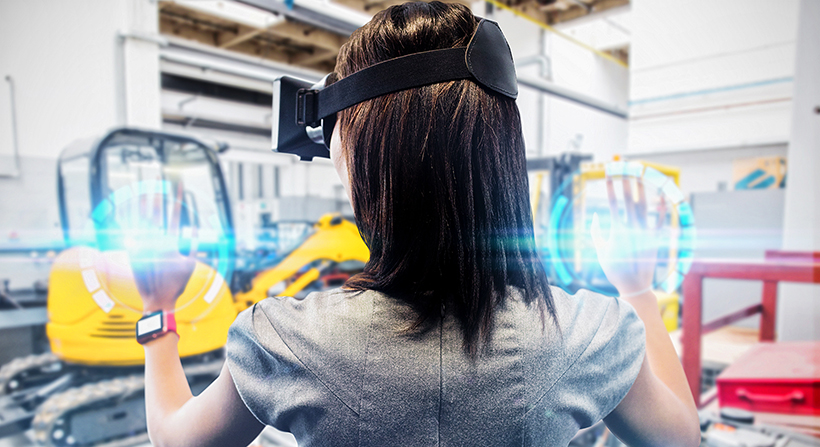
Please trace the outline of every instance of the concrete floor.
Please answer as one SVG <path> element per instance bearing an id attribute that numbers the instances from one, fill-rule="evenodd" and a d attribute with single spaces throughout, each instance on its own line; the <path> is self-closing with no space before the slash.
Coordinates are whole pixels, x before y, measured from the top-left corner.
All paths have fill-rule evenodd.
<path id="1" fill-rule="evenodd" d="M 0 438 L 0 447 L 24 447 L 34 445 L 30 441 L 25 434 L 19 434 L 10 437 Z"/>

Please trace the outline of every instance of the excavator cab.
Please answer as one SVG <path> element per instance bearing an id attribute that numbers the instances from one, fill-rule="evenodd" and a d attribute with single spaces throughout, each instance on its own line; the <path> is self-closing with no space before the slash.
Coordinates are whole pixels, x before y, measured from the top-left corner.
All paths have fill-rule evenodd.
<path id="1" fill-rule="evenodd" d="M 256 253 L 244 258 L 236 255 L 229 199 L 214 146 L 187 136 L 155 131 L 124 128 L 111 131 L 98 140 L 80 140 L 62 151 L 58 166 L 59 207 L 66 247 L 54 261 L 49 278 L 47 334 L 52 352 L 16 359 L 0 368 L 0 437 L 31 428 L 37 445 L 83 447 L 147 441 L 143 375 L 144 353 L 135 336 L 135 324 L 142 315 L 141 300 L 130 270 L 128 248 L 142 240 L 139 235 L 146 202 L 162 212 L 162 223 L 152 220 L 151 225 L 168 227 L 172 208 L 180 211 L 178 250 L 198 259 L 191 279 L 179 298 L 175 312 L 183 367 L 194 394 L 202 390 L 217 376 L 222 366 L 228 330 L 238 312 L 271 295 L 303 296 L 311 291 L 337 287 L 362 268 L 370 255 L 354 223 L 333 214 L 323 216 L 318 222 L 276 223 L 269 229 L 279 243 L 287 239 L 293 243 L 279 244 L 264 257 Z"/>
<path id="2" fill-rule="evenodd" d="M 228 286 L 233 269 L 233 231 L 227 192 L 214 147 L 191 137 L 162 132 L 125 128 L 112 130 L 99 139 L 77 141 L 62 152 L 58 164 L 58 186 L 59 208 L 66 247 L 55 259 L 49 277 L 47 334 L 52 352 L 16 359 L 0 368 L 0 436 L 32 428 L 34 440 L 41 446 L 94 446 L 127 439 L 137 442 L 146 438 L 142 372 L 145 352 L 135 339 L 135 324 L 142 314 L 142 303 L 131 272 L 128 252 L 129 244 L 140 243 L 138 232 L 146 202 L 162 209 L 162 225 L 169 226 L 170 209 L 180 209 L 179 250 L 196 256 L 197 262 L 192 276 L 177 302 L 176 315 L 180 354 L 186 374 L 194 392 L 202 391 L 220 372 L 228 329 L 238 313 Z"/>
<path id="3" fill-rule="evenodd" d="M 104 250 L 123 250 L 128 238 L 138 203 L 157 181 L 162 186 L 183 186 L 184 193 L 179 197 L 181 208 L 181 226 L 184 232 L 197 232 L 197 257 L 215 268 L 221 252 L 233 252 L 233 232 L 229 201 L 220 167 L 213 149 L 201 141 L 188 137 L 153 131 L 130 129 L 118 129 L 95 141 L 82 140 L 67 148 L 60 157 L 58 168 L 58 185 L 60 213 L 65 241 L 68 247 L 89 246 Z M 162 191 L 163 207 L 176 199 L 169 191 Z M 222 268 L 227 274 L 231 268 Z"/>
<path id="4" fill-rule="evenodd" d="M 180 209 L 180 249 L 187 252 L 193 249 L 198 262 L 191 280 L 178 301 L 176 310 L 181 338 L 180 347 L 181 355 L 190 356 L 217 350 L 224 345 L 227 329 L 236 315 L 229 289 L 233 247 L 232 229 L 229 204 L 222 174 L 214 150 L 203 142 L 189 137 L 161 132 L 132 129 L 116 129 L 90 145 L 81 143 L 68 148 L 60 157 L 58 172 L 60 213 L 67 247 L 57 258 L 51 271 L 48 302 L 49 318 L 47 331 L 53 353 L 63 360 L 86 365 L 140 365 L 143 361 L 143 349 L 134 341 L 133 328 L 142 313 L 141 300 L 130 272 L 127 248 L 130 243 L 139 243 L 136 233 L 142 225 L 140 211 L 146 204 L 160 200 L 164 225 L 169 225 L 170 210 L 175 206 Z M 197 337 L 183 337 L 187 331 L 197 331 Z"/>

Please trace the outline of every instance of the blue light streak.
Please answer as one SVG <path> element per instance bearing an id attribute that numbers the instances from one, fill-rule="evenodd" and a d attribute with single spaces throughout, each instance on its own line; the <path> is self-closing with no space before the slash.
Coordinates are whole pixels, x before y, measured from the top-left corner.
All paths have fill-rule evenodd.
<path id="1" fill-rule="evenodd" d="M 185 232 L 177 236 L 168 235 L 165 228 L 159 228 L 145 216 L 139 215 L 140 204 L 133 201 L 144 201 L 146 206 L 152 206 L 158 195 L 163 196 L 159 202 L 173 207 L 177 199 L 173 186 L 168 180 L 146 180 L 133 185 L 127 185 L 117 189 L 99 203 L 91 213 L 91 220 L 86 225 L 111 246 L 97 246 L 101 250 L 127 250 L 131 253 L 135 253 L 145 260 L 160 259 L 159 253 L 168 250 L 171 245 L 177 248 L 197 246 L 197 253 L 207 253 L 207 258 L 197 256 L 197 260 L 210 265 L 223 280 L 228 281 L 230 277 L 232 236 L 223 230 L 224 226 L 217 215 L 212 215 L 207 219 L 199 219 L 196 209 L 190 206 L 186 209 L 192 213 L 189 223 L 200 222 L 196 237 Z M 207 290 L 203 289 L 186 303 L 178 303 L 177 310 L 181 309 L 197 299 L 206 298 Z M 112 295 L 111 297 L 123 307 L 130 308 Z M 164 212 L 169 210 L 163 204 Z"/>
<path id="2" fill-rule="evenodd" d="M 557 277 L 557 285 L 571 292 L 580 287 L 606 294 L 613 294 L 613 290 L 606 280 L 599 265 L 594 247 L 588 234 L 593 213 L 598 213 L 603 228 L 608 228 L 613 217 L 609 215 L 608 206 L 595 203 L 603 200 L 586 189 L 593 182 L 587 181 L 582 191 L 574 191 L 574 181 L 581 173 L 577 172 L 566 180 L 554 195 L 546 238 L 549 260 Z M 663 220 L 669 239 L 661 242 L 658 253 L 667 257 L 659 260 L 659 269 L 652 286 L 670 293 L 678 289 L 692 265 L 696 234 L 692 209 L 681 192 L 671 179 L 656 169 L 637 162 L 608 162 L 604 167 L 606 174 L 616 180 L 620 178 L 630 178 L 641 179 L 648 191 L 657 190 L 658 200 L 664 200 L 667 204 L 667 217 L 672 207 L 676 210 L 677 222 L 668 222 L 668 217 Z M 575 208 L 583 205 L 585 209 L 582 213 Z M 654 221 L 653 214 L 650 210 L 649 220 Z M 580 218 L 585 222 L 576 222 Z"/>

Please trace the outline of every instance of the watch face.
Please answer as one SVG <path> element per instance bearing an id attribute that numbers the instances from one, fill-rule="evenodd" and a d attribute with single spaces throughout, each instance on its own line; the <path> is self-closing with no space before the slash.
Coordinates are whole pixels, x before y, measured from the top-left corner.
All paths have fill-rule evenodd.
<path id="1" fill-rule="evenodd" d="M 162 327 L 162 314 L 158 313 L 146 318 L 139 320 L 137 324 L 137 335 L 140 336 L 146 335 L 152 332 L 159 331 Z"/>
<path id="2" fill-rule="evenodd" d="M 136 335 L 138 343 L 143 344 L 171 332 L 176 333 L 176 324 L 174 314 L 160 310 L 154 313 L 145 316 L 137 322 L 136 329 Z"/>

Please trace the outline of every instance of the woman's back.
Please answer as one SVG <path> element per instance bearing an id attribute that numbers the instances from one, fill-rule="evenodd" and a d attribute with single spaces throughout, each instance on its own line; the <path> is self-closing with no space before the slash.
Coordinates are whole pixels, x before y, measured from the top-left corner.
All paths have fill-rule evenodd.
<path id="1" fill-rule="evenodd" d="M 301 446 L 565 445 L 578 430 L 603 418 L 613 433 L 631 445 L 694 446 L 700 443 L 696 410 L 679 362 L 658 313 L 656 298 L 650 289 L 655 268 L 652 251 L 634 251 L 653 235 L 646 225 L 646 202 L 641 183 L 633 196 L 630 181 L 623 184 L 627 223 L 613 217 L 608 239 L 593 234 L 602 269 L 622 295 L 620 300 L 587 293 L 572 298 L 549 285 L 534 235 L 513 57 L 498 25 L 476 17 L 464 5 L 420 2 L 390 7 L 354 33 L 342 49 L 324 94 L 338 98 L 373 87 L 378 95 L 329 107 L 320 91 L 302 92 L 304 114 L 310 97 L 319 120 L 330 157 L 351 200 L 358 228 L 371 253 L 363 271 L 346 281 L 344 290 L 313 294 L 301 301 L 290 298 L 264 300 L 238 317 L 229 334 L 227 367 L 207 390 L 192 398 L 179 362 L 175 335 L 146 343 L 146 397 L 149 425 L 155 445 L 245 446 L 266 424 L 294 433 Z M 191 273 L 171 250 L 160 262 L 145 262 L 136 275 L 148 309 L 170 310 Z M 411 68 L 416 75 L 439 70 L 448 76 L 419 86 L 383 90 L 383 64 L 444 55 L 456 58 Z M 607 179 L 611 216 L 620 216 L 611 178 Z M 471 57 L 478 54 L 493 55 L 478 65 Z"/>
<path id="2" fill-rule="evenodd" d="M 339 290 L 312 294 L 303 300 L 271 297 L 240 315 L 229 336 L 228 365 L 242 399 L 261 422 L 295 434 L 300 446 L 331 445 L 357 446 L 536 445 L 566 445 L 579 428 L 593 424 L 611 412 L 629 390 L 640 369 L 644 348 L 644 328 L 631 306 L 616 299 L 584 292 L 572 297 L 553 287 L 559 328 L 549 321 L 544 331 L 536 306 L 525 304 L 518 289 L 510 287 L 505 305 L 495 315 L 493 338 L 476 359 L 464 352 L 462 330 L 449 314 L 411 335 L 405 330 L 415 313 L 400 301 L 372 291 L 352 292 Z"/>

